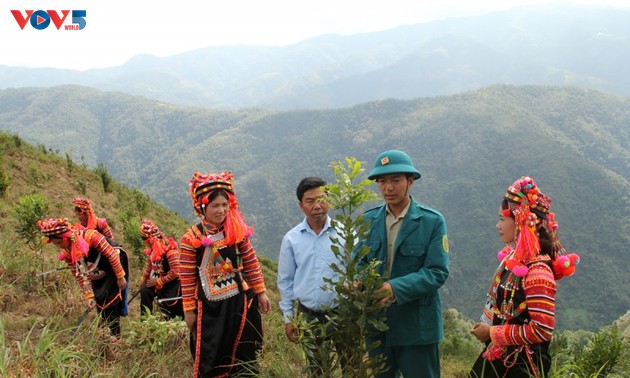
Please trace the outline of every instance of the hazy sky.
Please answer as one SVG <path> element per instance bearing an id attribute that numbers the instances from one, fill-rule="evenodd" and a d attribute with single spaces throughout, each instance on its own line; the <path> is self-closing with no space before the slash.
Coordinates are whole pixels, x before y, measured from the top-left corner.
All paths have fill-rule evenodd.
<path id="1" fill-rule="evenodd" d="M 359 0 L 154 0 L 1 0 L 0 5 L 0 65 L 82 69 L 118 66 L 137 54 L 146 53 L 162 57 L 208 46 L 238 44 L 274 45 L 283 46 L 299 42 L 307 38 L 329 33 L 340 34 L 353 34 L 383 30 L 405 24 L 414 24 L 444 18 L 479 14 L 511 7 L 554 2 L 543 0 L 393 0 L 381 1 Z M 25 10 L 51 10 L 60 15 L 62 10 L 86 10 L 85 27 L 81 30 L 65 30 L 66 25 L 72 25 L 72 11 L 58 30 L 52 21 L 44 30 L 35 29 L 26 17 Z M 590 4 L 606 4 L 618 7 L 630 7 L 630 0 L 570 0 L 569 3 Z M 24 26 L 23 30 L 10 10 L 17 10 Z"/>

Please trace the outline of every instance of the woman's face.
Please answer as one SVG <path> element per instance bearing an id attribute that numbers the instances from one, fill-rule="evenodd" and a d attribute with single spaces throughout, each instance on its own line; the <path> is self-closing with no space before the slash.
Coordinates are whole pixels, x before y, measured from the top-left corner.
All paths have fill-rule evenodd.
<path id="1" fill-rule="evenodd" d="M 71 245 L 71 243 L 68 237 L 65 238 L 61 237 L 55 237 L 49 239 L 51 243 L 60 248 L 63 249 L 69 250 Z"/>
<path id="2" fill-rule="evenodd" d="M 86 210 L 81 208 L 75 207 L 74 211 L 79 221 L 83 226 L 87 226 L 88 220 L 88 215 Z"/>
<path id="3" fill-rule="evenodd" d="M 502 242 L 507 244 L 514 242 L 515 238 L 516 225 L 514 219 L 510 216 L 506 216 L 503 214 L 503 210 L 500 205 L 498 215 L 499 219 L 496 225 L 496 229 L 498 233 L 499 237 Z"/>
<path id="4" fill-rule="evenodd" d="M 204 215 L 204 219 L 209 223 L 217 227 L 222 225 L 225 220 L 229 210 L 229 204 L 227 199 L 222 195 L 217 195 L 214 199 L 209 202 L 205 207 Z"/>

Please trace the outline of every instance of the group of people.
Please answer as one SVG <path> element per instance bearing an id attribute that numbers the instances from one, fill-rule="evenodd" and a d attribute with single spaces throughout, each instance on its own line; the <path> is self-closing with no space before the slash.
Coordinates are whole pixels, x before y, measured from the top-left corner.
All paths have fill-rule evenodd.
<path id="1" fill-rule="evenodd" d="M 95 309 L 100 313 L 102 321 L 109 327 L 111 340 L 116 342 L 121 336 L 120 317 L 127 314 L 127 300 L 129 273 L 129 264 L 126 252 L 119 243 L 114 240 L 112 232 L 105 218 L 98 218 L 93 211 L 90 200 L 83 198 L 74 198 L 74 211 L 80 221 L 73 225 L 65 218 L 51 218 L 39 221 L 37 225 L 48 241 L 61 249 L 57 259 L 67 264 L 80 287 L 89 310 Z"/>
<path id="2" fill-rule="evenodd" d="M 387 370 L 376 377 L 432 378 L 441 376 L 440 367 L 439 343 L 444 337 L 441 301 L 438 291 L 447 280 L 449 273 L 449 245 L 445 219 L 438 211 L 419 204 L 409 193 L 421 174 L 405 151 L 389 150 L 378 155 L 368 178 L 375 181 L 384 204 L 365 212 L 365 221 L 369 223 L 369 235 L 358 243 L 357 250 L 368 245 L 369 251 L 364 260 L 380 260 L 380 274 L 386 280 L 379 291 L 383 302 L 388 302 L 386 313 L 388 329 L 365 342 L 378 344 L 369 353 L 385 357 Z M 499 265 L 492 280 L 481 319 L 469 331 L 486 346 L 467 375 L 471 378 L 518 377 L 542 377 L 547 375 L 551 366 L 549 346 L 555 323 L 555 303 L 556 281 L 574 273 L 580 257 L 566 251 L 559 242 L 555 215 L 550 211 L 551 199 L 543 193 L 532 178 L 523 176 L 509 186 L 499 206 L 499 220 L 495 227 L 505 247 L 498 253 Z M 324 283 L 324 278 L 334 280 L 337 274 L 330 266 L 335 262 L 330 236 L 338 237 L 328 212 L 324 179 L 309 176 L 300 182 L 296 191 L 299 206 L 305 216 L 302 222 L 285 234 L 281 245 L 278 266 L 278 287 L 282 298 L 279 304 L 285 323 L 285 334 L 289 341 L 297 341 L 298 335 L 293 321 L 296 309 L 309 321 L 325 321 L 328 311 L 334 311 L 335 295 Z M 311 369 L 312 374 L 317 376 L 317 369 Z"/>
<path id="3" fill-rule="evenodd" d="M 179 243 L 166 237 L 151 220 L 142 220 L 140 233 L 146 244 L 147 263 L 140 282 L 141 310 L 151 313 L 155 298 L 168 317 L 182 317 L 189 328 L 194 377 L 224 377 L 257 374 L 256 358 L 263 345 L 262 315 L 272 310 L 261 267 L 250 239 L 254 230 L 244 221 L 234 189 L 232 172 L 212 174 L 195 173 L 190 181 L 189 190 L 194 210 L 200 219 L 185 232 Z M 357 245 L 370 248 L 365 261 L 378 260 L 384 282 L 379 291 L 381 301 L 388 304 L 386 314 L 388 329 L 365 341 L 377 345 L 370 353 L 384 356 L 387 369 L 377 377 L 440 377 L 439 343 L 444 338 L 441 301 L 439 291 L 449 276 L 449 245 L 445 219 L 438 211 L 419 204 L 409 193 L 421 174 L 405 151 L 389 150 L 378 156 L 368 178 L 375 181 L 384 204 L 364 213 L 369 226 L 368 236 Z M 550 211 L 551 201 L 530 177 L 522 177 L 510 185 L 500 204 L 496 229 L 505 246 L 499 254 L 499 266 L 492 280 L 482 318 L 469 331 L 486 346 L 469 373 L 470 377 L 518 377 L 545 376 L 550 369 L 549 344 L 555 324 L 554 307 L 557 280 L 574 273 L 579 257 L 566 251 L 558 241 L 556 216 Z M 337 300 L 335 293 L 324 285 L 324 278 L 335 280 L 336 274 L 330 265 L 336 262 L 331 237 L 339 236 L 330 217 L 324 180 L 318 177 L 306 177 L 297 185 L 296 194 L 304 219 L 285 235 L 280 246 L 277 281 L 286 338 L 295 343 L 299 336 L 293 321 L 297 310 L 309 321 L 324 321 Z M 120 338 L 120 317 L 126 314 L 129 272 L 126 252 L 114 239 L 105 219 L 96 217 L 88 199 L 76 198 L 75 209 L 80 222 L 73 226 L 64 218 L 41 220 L 38 225 L 47 239 L 61 249 L 59 259 L 67 263 L 82 289 L 88 308 L 96 308 L 108 326 L 113 340 Z M 318 376 L 318 369 L 310 369 L 311 375 Z"/>

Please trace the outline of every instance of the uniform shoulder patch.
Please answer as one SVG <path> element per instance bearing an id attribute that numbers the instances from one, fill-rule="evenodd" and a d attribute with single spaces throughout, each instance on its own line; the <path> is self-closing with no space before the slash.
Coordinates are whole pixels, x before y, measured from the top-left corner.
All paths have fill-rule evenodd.
<path id="1" fill-rule="evenodd" d="M 446 253 L 450 252 L 449 251 L 449 246 L 447 234 L 444 234 L 442 238 L 442 243 L 443 251 Z"/>

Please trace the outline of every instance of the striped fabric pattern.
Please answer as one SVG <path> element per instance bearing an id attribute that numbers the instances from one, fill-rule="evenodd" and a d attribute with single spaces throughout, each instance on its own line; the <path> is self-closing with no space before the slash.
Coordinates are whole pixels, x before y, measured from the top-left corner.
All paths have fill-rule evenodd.
<path id="1" fill-rule="evenodd" d="M 166 250 L 164 257 L 168 259 L 169 271 L 165 274 L 160 274 L 160 278 L 158 280 L 158 284 L 156 289 L 159 290 L 166 284 L 173 281 L 178 279 L 180 274 L 180 262 L 179 251 L 175 248 L 171 248 L 171 243 L 164 243 Z M 152 262 L 149 255 L 145 269 L 142 275 L 142 281 L 145 282 L 148 280 L 153 267 L 154 262 Z M 158 263 L 161 269 L 163 268 L 162 261 L 161 259 Z"/>
<path id="2" fill-rule="evenodd" d="M 521 345 L 526 345 L 550 341 L 555 325 L 555 306 L 556 284 L 552 270 L 546 263 L 541 261 L 530 265 L 528 273 L 523 282 L 523 289 L 525 293 L 527 310 L 530 316 L 530 321 L 524 324 L 509 324 L 493 326 L 491 329 L 491 337 L 493 344 L 498 346 Z"/>
<path id="3" fill-rule="evenodd" d="M 125 274 L 118 255 L 118 251 L 111 246 L 106 240 L 104 236 L 96 231 L 83 229 L 77 232 L 76 237 L 83 237 L 91 248 L 98 250 L 102 256 L 101 258 L 107 258 L 114 271 L 117 278 L 121 278 L 125 276 Z M 77 268 L 76 264 L 73 264 L 69 251 L 64 251 L 64 260 L 70 268 L 71 272 L 77 281 L 82 290 L 85 299 L 89 299 L 94 297 L 91 282 L 88 276 L 81 274 L 77 275 Z"/>

